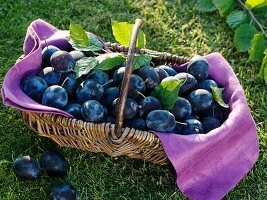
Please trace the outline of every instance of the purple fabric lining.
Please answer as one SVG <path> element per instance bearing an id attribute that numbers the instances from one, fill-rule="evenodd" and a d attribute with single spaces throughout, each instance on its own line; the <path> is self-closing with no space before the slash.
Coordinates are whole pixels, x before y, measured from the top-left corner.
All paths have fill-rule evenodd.
<path id="1" fill-rule="evenodd" d="M 221 85 L 225 88 L 224 97 L 230 106 L 230 112 L 228 118 L 220 127 L 213 130 L 206 134 L 192 135 L 186 136 L 174 134 L 156 133 L 160 140 L 168 157 L 175 169 L 177 177 L 176 182 L 182 193 L 191 199 L 202 200 L 210 200 L 219 199 L 226 195 L 248 172 L 256 161 L 259 153 L 258 140 L 255 123 L 250 113 L 243 90 L 236 77 L 231 67 L 221 54 L 217 53 L 213 53 L 206 56 L 210 66 L 209 74 Z M 25 40 L 24 47 L 24 51 L 25 57 L 11 68 L 8 72 L 3 83 L 2 93 L 4 105 L 23 110 L 41 113 L 51 113 L 71 117 L 68 113 L 58 109 L 40 105 L 27 96 L 20 88 L 20 83 L 26 76 L 36 74 L 40 70 L 42 45 L 44 45 L 44 36 L 48 44 L 52 44 L 62 49 L 68 50 L 72 48 L 65 37 L 68 32 L 59 30 L 42 20 L 36 20 L 29 26 Z M 179 71 L 185 69 L 186 65 L 174 68 Z M 107 50 L 109 48 L 103 47 Z M 105 44 L 100 40 L 103 45 Z"/>

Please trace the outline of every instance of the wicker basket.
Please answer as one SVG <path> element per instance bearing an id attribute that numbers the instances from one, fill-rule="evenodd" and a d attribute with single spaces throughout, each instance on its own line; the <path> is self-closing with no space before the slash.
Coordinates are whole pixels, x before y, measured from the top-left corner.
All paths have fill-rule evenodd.
<path id="1" fill-rule="evenodd" d="M 132 64 L 134 52 L 144 54 L 151 50 L 141 49 L 135 49 L 136 37 L 141 24 L 140 20 L 137 20 L 132 36 L 130 47 L 120 46 L 116 44 L 106 43 L 110 50 L 114 52 L 119 52 L 128 53 L 125 76 L 124 75 L 120 97 L 120 107 L 116 125 L 108 123 L 96 124 L 65 117 L 60 115 L 22 111 L 22 116 L 24 121 L 33 131 L 37 132 L 40 136 L 47 137 L 54 141 L 61 146 L 75 148 L 92 152 L 103 152 L 113 157 L 118 156 L 125 155 L 131 158 L 143 159 L 157 164 L 164 165 L 170 163 L 164 151 L 161 143 L 158 137 L 152 132 L 138 130 L 131 128 L 122 128 L 123 114 L 122 110 L 124 109 L 123 97 L 126 101 L 127 96 L 128 86 L 126 75 L 128 75 L 128 82 L 132 69 Z M 166 53 L 155 52 L 158 56 L 153 62 L 162 64 L 179 65 L 188 62 L 187 58 L 182 57 Z"/>

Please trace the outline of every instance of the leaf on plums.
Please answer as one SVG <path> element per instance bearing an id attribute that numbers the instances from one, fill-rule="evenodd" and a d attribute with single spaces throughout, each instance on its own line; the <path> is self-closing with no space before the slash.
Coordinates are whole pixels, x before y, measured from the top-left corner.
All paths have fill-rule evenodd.
<path id="1" fill-rule="evenodd" d="M 212 2 L 216 7 L 219 11 L 219 14 L 224 17 L 228 15 L 233 9 L 234 5 L 234 0 L 212 0 Z"/>
<path id="2" fill-rule="evenodd" d="M 104 70 L 109 70 L 121 64 L 126 61 L 126 56 L 120 53 L 105 53 L 107 54 L 103 54 L 96 57 L 95 58 L 98 62 L 98 66 L 97 64 L 96 69 L 106 71 Z"/>
<path id="3" fill-rule="evenodd" d="M 216 8 L 214 4 L 213 5 L 212 0 L 197 0 L 197 1 L 195 5 L 195 9 L 202 12 L 212 12 L 216 10 Z"/>
<path id="4" fill-rule="evenodd" d="M 76 74 L 76 78 L 78 78 L 82 76 L 82 75 L 86 75 L 93 69 L 97 66 L 98 62 L 94 57 L 86 57 L 82 58 L 76 62 L 76 64 L 74 68 L 74 70 Z"/>
<path id="5" fill-rule="evenodd" d="M 266 6 L 267 6 L 267 0 L 246 0 L 245 4 L 246 4 L 247 7 L 251 9 L 256 8 L 260 8 Z"/>
<path id="6" fill-rule="evenodd" d="M 262 34 L 255 34 L 253 39 L 251 43 L 252 43 L 252 47 L 248 52 L 250 56 L 249 59 L 251 61 L 261 61 L 264 57 L 264 51 L 266 48 L 266 41 L 263 36 Z"/>
<path id="7" fill-rule="evenodd" d="M 87 50 L 90 44 L 89 39 L 86 33 L 80 25 L 76 24 L 72 21 L 70 21 L 70 25 L 69 29 L 70 31 L 70 35 L 69 37 L 70 41 L 69 41 L 73 48 L 77 50 Z"/>
<path id="8" fill-rule="evenodd" d="M 137 54 L 139 55 L 135 55 L 134 60 L 133 66 L 133 70 L 138 69 L 142 66 L 149 66 L 151 62 L 152 58 L 152 56 L 151 55 L 143 54 Z"/>
<path id="9" fill-rule="evenodd" d="M 87 50 L 92 51 L 98 51 L 103 49 L 103 45 L 102 44 L 99 40 L 97 36 L 91 33 L 87 33 L 87 35 L 89 39 L 90 44 Z"/>
<path id="10" fill-rule="evenodd" d="M 245 11 L 241 10 L 235 10 L 233 11 L 228 15 L 226 20 L 228 25 L 229 25 L 229 27 L 235 30 L 237 28 L 242 24 L 247 23 L 249 23 L 249 19 L 248 15 Z"/>
<path id="11" fill-rule="evenodd" d="M 235 31 L 234 40 L 234 44 L 238 51 L 241 52 L 245 52 L 249 50 L 252 46 L 251 42 L 254 37 L 254 36 L 257 32 L 256 28 L 252 25 L 248 24 L 241 24 Z"/>
<path id="12" fill-rule="evenodd" d="M 112 19 L 112 29 L 114 37 L 115 37 L 116 41 L 123 45 L 128 46 L 130 45 L 131 36 L 134 25 L 126 22 L 122 22 L 114 21 Z M 141 29 L 138 34 L 136 45 L 136 47 L 140 48 L 144 48 L 146 44 L 146 38 L 144 33 Z"/>
<path id="13" fill-rule="evenodd" d="M 212 86 L 210 86 L 214 100 L 221 106 L 225 108 L 229 108 L 229 105 L 225 103 L 222 96 L 222 91 L 223 93 L 224 88 L 220 88 Z"/>
<path id="14" fill-rule="evenodd" d="M 173 107 L 176 100 L 178 96 L 179 92 L 181 86 L 183 81 L 181 80 L 169 80 L 171 81 L 162 82 L 152 91 L 151 95 L 158 99 L 161 103 L 163 108 L 167 110 L 171 109 Z"/>

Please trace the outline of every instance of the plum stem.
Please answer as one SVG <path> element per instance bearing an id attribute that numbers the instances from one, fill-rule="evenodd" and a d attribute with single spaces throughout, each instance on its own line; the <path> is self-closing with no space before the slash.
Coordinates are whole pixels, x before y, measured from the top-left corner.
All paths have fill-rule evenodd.
<path id="1" fill-rule="evenodd" d="M 63 86 L 68 79 L 71 79 L 68 77 L 66 77 L 61 85 L 62 88 Z"/>
<path id="2" fill-rule="evenodd" d="M 174 121 L 178 124 L 185 125 L 187 125 L 187 123 L 176 121 Z"/>
<path id="3" fill-rule="evenodd" d="M 246 10 L 253 20 L 257 25 L 265 36 L 267 39 L 267 33 L 265 31 L 263 26 L 262 25 L 256 18 L 250 9 L 240 0 L 238 0 L 238 1 L 242 8 Z"/>
<path id="4" fill-rule="evenodd" d="M 139 91 L 137 91 L 138 94 L 144 98 L 146 98 L 146 96 Z"/>
<path id="5" fill-rule="evenodd" d="M 111 79 L 105 83 L 101 85 L 103 87 L 107 85 L 108 85 L 108 84 L 113 82 L 113 79 Z"/>

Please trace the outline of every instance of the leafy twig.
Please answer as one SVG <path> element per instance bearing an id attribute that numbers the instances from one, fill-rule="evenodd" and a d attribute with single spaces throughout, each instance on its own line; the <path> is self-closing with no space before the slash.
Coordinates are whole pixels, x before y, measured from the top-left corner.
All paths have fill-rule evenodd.
<path id="1" fill-rule="evenodd" d="M 263 26 L 262 25 L 256 18 L 250 9 L 240 0 L 238 0 L 239 3 L 242 7 L 243 8 L 248 12 L 251 17 L 260 29 L 267 39 L 267 33 L 265 31 Z"/>

